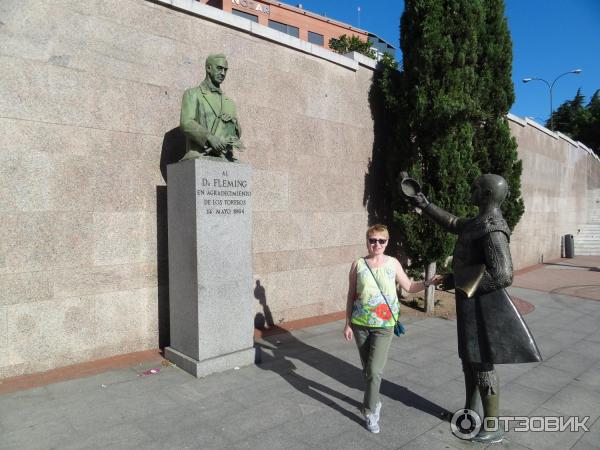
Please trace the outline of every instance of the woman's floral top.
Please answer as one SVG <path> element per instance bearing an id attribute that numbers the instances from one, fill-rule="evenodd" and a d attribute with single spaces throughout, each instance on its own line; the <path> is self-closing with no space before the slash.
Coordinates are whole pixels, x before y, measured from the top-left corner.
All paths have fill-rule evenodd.
<path id="1" fill-rule="evenodd" d="M 387 257 L 384 265 L 378 268 L 371 268 L 373 275 L 372 275 L 363 258 L 357 259 L 357 275 L 356 298 L 353 305 L 351 321 L 353 324 L 375 328 L 384 327 L 393 327 L 399 315 L 399 305 L 396 287 L 396 273 L 392 257 Z M 379 285 L 383 291 L 391 308 L 391 312 L 387 305 L 385 300 L 373 276 L 376 278 Z"/>

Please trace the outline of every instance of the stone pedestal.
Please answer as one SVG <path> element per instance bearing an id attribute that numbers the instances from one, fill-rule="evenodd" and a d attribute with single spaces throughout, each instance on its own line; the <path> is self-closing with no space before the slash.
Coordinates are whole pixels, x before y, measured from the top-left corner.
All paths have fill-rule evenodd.
<path id="1" fill-rule="evenodd" d="M 252 174 L 250 165 L 222 161 L 215 157 L 182 161 L 168 166 L 168 210 L 170 345 L 165 351 L 166 357 L 184 370 L 198 377 L 244 365 L 254 363 L 253 334 L 253 313 L 252 258 L 251 245 L 252 233 L 251 188 Z"/>

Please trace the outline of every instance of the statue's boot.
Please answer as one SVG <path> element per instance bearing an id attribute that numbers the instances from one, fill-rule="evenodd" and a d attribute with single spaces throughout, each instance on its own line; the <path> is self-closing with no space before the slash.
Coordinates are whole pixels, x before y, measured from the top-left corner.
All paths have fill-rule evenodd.
<path id="1" fill-rule="evenodd" d="M 468 363 L 462 362 L 463 367 L 465 387 L 465 404 L 464 409 L 469 409 L 473 411 L 477 412 L 480 398 L 479 390 L 477 384 L 476 373 L 472 365 Z"/>
<path id="2" fill-rule="evenodd" d="M 499 413 L 499 384 L 496 372 L 493 369 L 489 371 L 480 371 L 476 372 L 476 380 L 483 408 L 484 417 L 482 419 L 482 429 L 471 441 L 483 443 L 497 443 L 502 441 L 504 433 L 499 427 L 494 431 L 489 431 L 485 429 L 486 419 L 489 418 L 498 417 Z"/>

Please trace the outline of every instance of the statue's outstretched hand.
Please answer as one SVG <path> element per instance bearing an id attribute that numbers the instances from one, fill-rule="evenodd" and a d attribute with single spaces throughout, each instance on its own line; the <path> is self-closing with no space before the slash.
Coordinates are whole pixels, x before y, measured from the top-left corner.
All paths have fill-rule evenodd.
<path id="1" fill-rule="evenodd" d="M 420 192 L 414 196 L 410 197 L 409 198 L 412 204 L 417 207 L 421 209 L 425 209 L 429 204 L 430 203 L 426 197 L 422 192 Z"/>
<path id="2" fill-rule="evenodd" d="M 447 291 L 455 288 L 454 276 L 453 273 L 449 273 L 444 276 L 444 277 L 441 284 L 441 289 Z"/>

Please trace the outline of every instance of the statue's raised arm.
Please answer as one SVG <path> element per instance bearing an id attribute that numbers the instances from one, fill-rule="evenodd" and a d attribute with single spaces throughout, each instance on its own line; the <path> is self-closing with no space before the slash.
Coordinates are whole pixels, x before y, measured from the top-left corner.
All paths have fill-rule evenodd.
<path id="1" fill-rule="evenodd" d="M 455 216 L 429 201 L 423 193 L 421 187 L 417 181 L 408 177 L 406 173 L 403 178 L 399 179 L 399 188 L 414 206 L 417 207 L 426 215 L 439 225 L 451 233 L 458 234 L 464 225 L 465 220 Z"/>

